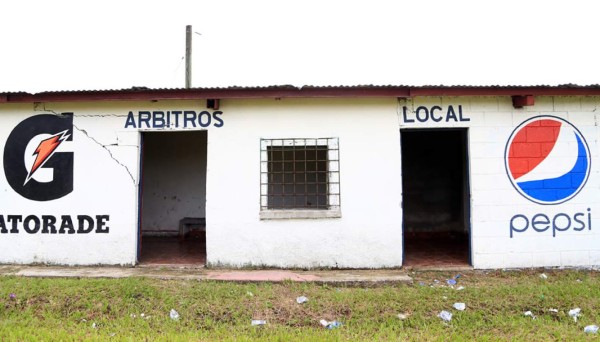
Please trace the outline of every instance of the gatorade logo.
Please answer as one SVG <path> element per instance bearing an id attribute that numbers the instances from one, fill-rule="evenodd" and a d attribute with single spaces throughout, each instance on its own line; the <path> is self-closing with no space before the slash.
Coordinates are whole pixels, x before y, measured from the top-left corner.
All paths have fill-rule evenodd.
<path id="1" fill-rule="evenodd" d="M 25 198 L 36 201 L 46 201 L 58 199 L 73 191 L 73 152 L 65 152 L 65 142 L 72 141 L 73 118 L 70 112 L 61 116 L 45 114 L 33 116 L 24 120 L 13 129 L 6 141 L 3 163 L 6 178 L 13 190 Z"/>

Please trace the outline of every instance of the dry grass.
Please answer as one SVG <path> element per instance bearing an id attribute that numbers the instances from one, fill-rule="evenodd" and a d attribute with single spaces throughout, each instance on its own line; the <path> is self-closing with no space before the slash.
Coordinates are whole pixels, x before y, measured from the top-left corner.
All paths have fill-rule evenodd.
<path id="1" fill-rule="evenodd" d="M 541 279 L 539 270 L 517 271 L 467 272 L 458 279 L 458 286 L 465 286 L 463 291 L 445 285 L 445 280 L 457 275 L 449 272 L 414 272 L 410 274 L 415 280 L 413 285 L 388 285 L 374 288 L 344 287 L 287 282 L 279 284 L 244 284 L 181 280 L 157 280 L 141 278 L 115 279 L 50 279 L 7 277 L 0 278 L 0 337 L 4 340 L 40 339 L 47 340 L 115 339 L 212 340 L 232 339 L 319 340 L 323 339 L 362 340 L 414 339 L 421 340 L 513 340 L 584 339 L 583 326 L 600 322 L 600 277 L 596 271 L 544 271 L 548 278 Z M 343 327 L 333 330 L 324 329 L 319 323 L 320 319 L 342 321 Z M 567 315 L 568 310 L 580 306 L 583 314 L 577 323 Z M 445 324 L 437 316 L 441 310 L 451 311 L 454 315 L 451 322 Z M 467 311 L 458 311 L 451 309 L 454 302 L 467 303 Z M 172 307 L 180 313 L 181 319 L 175 322 L 168 317 Z M 265 319 L 267 326 L 254 327 L 249 324 L 252 319 Z M 296 304 L 295 297 L 306 295 L 310 300 L 304 304 Z M 529 309 L 538 317 L 535 321 L 522 314 Z M 397 313 L 406 313 L 409 317 L 405 320 L 397 319 Z M 559 314 L 549 312 L 550 308 L 558 308 Z M 11 299 L 9 293 L 15 293 L 17 298 Z"/>

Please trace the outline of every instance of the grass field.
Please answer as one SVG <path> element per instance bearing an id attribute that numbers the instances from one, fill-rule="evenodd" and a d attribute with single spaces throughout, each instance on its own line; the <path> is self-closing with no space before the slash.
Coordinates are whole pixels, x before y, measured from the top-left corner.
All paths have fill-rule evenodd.
<path id="1" fill-rule="evenodd" d="M 225 339 L 248 340 L 258 339 L 279 340 L 392 340 L 404 339 L 419 340 L 579 340 L 599 337 L 583 333 L 584 326 L 591 324 L 600 325 L 600 272 L 571 270 L 567 271 L 546 271 L 547 279 L 540 278 L 541 271 L 516 271 L 468 272 L 462 275 L 454 288 L 446 286 L 446 280 L 457 274 L 446 272 L 419 272 L 410 274 L 415 280 L 413 285 L 393 285 L 372 288 L 338 287 L 306 283 L 250 284 L 181 280 L 162 280 L 142 278 L 110 279 L 52 279 L 9 277 L 0 277 L 0 339 L 5 340 L 142 340 L 220 340 Z M 343 326 L 329 330 L 319 324 L 320 319 L 341 321 Z M 453 313 L 452 321 L 445 323 L 437 315 L 442 309 Z M 566 313 L 577 306 L 582 314 L 576 322 Z M 465 302 L 466 311 L 458 311 L 452 308 L 454 302 Z M 268 322 L 263 326 L 251 326 L 251 319 L 262 319 Z M 171 309 L 179 311 L 180 319 L 176 321 L 168 317 Z M 307 303 L 299 304 L 294 300 L 302 294 L 310 299 Z M 524 311 L 532 311 L 536 319 L 524 315 Z M 398 319 L 399 312 L 408 315 L 404 320 Z M 548 309 L 559 309 L 557 314 Z"/>

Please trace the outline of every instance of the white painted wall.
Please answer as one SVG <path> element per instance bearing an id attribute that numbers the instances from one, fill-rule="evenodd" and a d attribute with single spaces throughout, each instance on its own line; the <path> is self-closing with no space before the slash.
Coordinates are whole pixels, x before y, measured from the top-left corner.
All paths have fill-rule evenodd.
<path id="1" fill-rule="evenodd" d="M 72 265 L 115 264 L 135 264 L 137 213 L 137 179 L 138 145 L 137 136 L 129 141 L 119 141 L 117 131 L 119 127 L 117 118 L 108 117 L 97 117 L 99 113 L 107 113 L 106 109 L 99 111 L 92 106 L 79 104 L 45 105 L 46 109 L 41 105 L 24 104 L 20 105 L 4 104 L 0 107 L 0 117 L 2 121 L 0 128 L 0 150 L 4 151 L 6 139 L 13 128 L 24 119 L 35 114 L 72 111 L 76 112 L 73 121 L 73 141 L 63 143 L 58 147 L 62 151 L 74 151 L 74 191 L 66 196 L 53 201 L 39 202 L 26 199 L 15 192 L 7 183 L 2 166 L 0 180 L 0 214 L 5 215 L 39 216 L 50 214 L 57 216 L 64 215 L 109 215 L 109 233 L 105 234 L 28 234 L 22 228 L 18 234 L 0 234 L 0 263 L 43 263 Z"/>
<path id="2" fill-rule="evenodd" d="M 395 99 L 348 99 L 296 100 L 269 100 L 222 101 L 221 106 L 226 120 L 224 128 L 209 132 L 207 188 L 207 263 L 214 265 L 222 264 L 235 266 L 254 265 L 265 265 L 281 267 L 392 267 L 402 265 L 402 257 L 400 151 Z M 315 138 L 319 137 L 339 137 L 341 204 L 342 218 L 321 219 L 259 220 L 260 138 Z"/>
<path id="3" fill-rule="evenodd" d="M 208 126 L 206 210 L 207 222 L 207 256 L 209 264 L 234 266 L 259 265 L 286 267 L 393 267 L 402 265 L 402 246 L 401 177 L 399 128 L 469 127 L 469 134 L 473 263 L 475 268 L 600 265 L 600 182 L 599 165 L 600 116 L 596 112 L 600 102 L 600 97 L 537 97 L 535 106 L 513 109 L 510 97 L 429 97 L 397 101 L 393 99 L 345 99 L 221 100 L 223 127 Z M 110 214 L 110 234 L 0 234 L 0 263 L 111 264 L 135 264 L 138 226 L 139 128 L 123 128 L 129 110 L 205 110 L 205 101 L 180 101 L 134 102 L 124 101 L 92 103 L 0 104 L 0 137 L 7 137 L 13 127 L 28 116 L 45 113 L 74 112 L 73 141 L 61 147 L 75 152 L 75 190 L 64 198 L 47 202 L 30 201 L 15 193 L 0 175 L 0 215 L 82 214 Z M 341 218 L 280 220 L 259 220 L 259 204 L 260 138 L 296 138 L 338 137 L 340 146 Z M 541 206 L 527 200 L 514 190 L 505 173 L 503 157 L 506 141 L 515 127 L 526 119 L 541 114 L 550 114 L 565 118 L 578 127 L 586 139 L 592 155 L 592 172 L 585 187 L 576 197 L 565 203 L 553 206 Z M 508 225 L 514 214 L 528 215 L 585 212 L 589 207 L 592 213 L 592 230 L 560 232 L 555 236 L 530 230 L 510 239 Z M 412 109 L 420 105 L 460 106 L 471 121 L 458 123 L 403 123 L 401 110 L 404 105 Z M 0 150 L 4 150 L 5 138 L 0 140 Z M 175 128 L 146 129 L 142 130 L 167 130 Z"/>
<path id="4" fill-rule="evenodd" d="M 600 177 L 599 164 L 600 116 L 596 111 L 600 106 L 600 97 L 536 97 L 534 106 L 514 110 L 510 97 L 422 97 L 400 102 L 401 107 L 405 105 L 414 111 L 419 106 L 431 107 L 437 105 L 445 108 L 449 105 L 461 105 L 470 118 L 469 122 L 447 124 L 443 122 L 404 123 L 403 117 L 399 116 L 400 126 L 404 128 L 469 127 L 470 179 L 471 185 L 472 261 L 475 268 L 494 268 L 560 266 L 587 266 L 600 264 Z M 592 163 L 591 173 L 586 185 L 576 197 L 564 203 L 556 205 L 538 205 L 524 198 L 512 186 L 506 174 L 504 163 L 504 150 L 508 139 L 514 129 L 525 120 L 538 115 L 554 115 L 567 120 L 577 127 L 585 137 L 590 148 Z M 509 225 L 511 218 L 518 213 L 530 218 L 539 212 L 552 217 L 559 213 L 573 214 L 580 212 L 587 213 L 587 207 L 592 210 L 592 230 L 558 232 L 554 238 L 551 231 L 537 232 L 531 228 L 510 238 Z"/>
<path id="5" fill-rule="evenodd" d="M 144 137 L 143 186 L 142 234 L 163 233 L 177 233 L 179 220 L 185 217 L 205 218 L 206 168 L 206 159 L 207 135 L 205 130 L 200 132 L 169 132 L 147 133 Z"/>

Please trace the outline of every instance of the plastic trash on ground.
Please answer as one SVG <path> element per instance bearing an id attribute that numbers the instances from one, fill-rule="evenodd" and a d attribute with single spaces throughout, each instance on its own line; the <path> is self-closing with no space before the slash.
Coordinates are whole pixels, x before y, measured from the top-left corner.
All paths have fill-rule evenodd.
<path id="1" fill-rule="evenodd" d="M 396 316 L 401 320 L 404 320 L 408 318 L 409 314 L 405 313 L 400 313 Z"/>
<path id="2" fill-rule="evenodd" d="M 16 299 L 16 294 L 14 293 L 10 293 L 9 296 L 10 299 Z"/>
<path id="3" fill-rule="evenodd" d="M 340 327 L 342 324 L 341 322 L 337 321 L 332 321 L 334 322 L 330 322 L 329 326 L 328 324 L 327 327 L 328 329 L 332 329 Z"/>
<path id="4" fill-rule="evenodd" d="M 94 329 L 97 329 L 97 324 L 94 322 L 92 325 L 93 330 Z"/>
<path id="5" fill-rule="evenodd" d="M 342 324 L 342 323 L 335 320 L 333 321 L 329 321 L 322 319 L 321 318 L 320 323 L 321 325 L 328 329 L 332 329 L 340 327 Z"/>
<path id="6" fill-rule="evenodd" d="M 461 291 L 465 289 L 465 287 L 463 286 L 459 286 L 455 289 L 458 291 Z"/>
<path id="7" fill-rule="evenodd" d="M 549 278 L 548 277 L 546 274 L 542 273 L 541 275 L 540 273 L 540 278 L 545 279 Z"/>
<path id="8" fill-rule="evenodd" d="M 171 309 L 170 314 L 170 318 L 173 320 L 179 320 L 180 316 L 178 312 L 176 311 L 177 310 Z"/>
<path id="9" fill-rule="evenodd" d="M 296 302 L 299 304 L 302 304 L 308 301 L 308 298 L 304 296 L 301 296 L 296 298 Z"/>
<path id="10" fill-rule="evenodd" d="M 587 333 L 595 334 L 598 333 L 599 327 L 596 325 L 589 325 L 584 328 L 584 332 Z"/>
<path id="11" fill-rule="evenodd" d="M 554 313 L 558 313 L 558 309 L 552 308 L 547 311 Z"/>
<path id="12" fill-rule="evenodd" d="M 453 286 L 457 284 L 456 280 L 454 279 L 449 279 L 446 281 L 448 285 Z"/>
<path id="13" fill-rule="evenodd" d="M 442 311 L 437 315 L 444 321 L 449 322 L 452 318 L 452 314 L 450 312 L 446 311 Z"/>
<path id="14" fill-rule="evenodd" d="M 578 316 L 582 315 L 581 314 L 581 309 L 579 308 L 574 308 L 568 312 L 569 316 L 573 317 L 574 321 L 577 322 Z"/>
<path id="15" fill-rule="evenodd" d="M 252 320 L 251 323 L 252 326 L 257 326 L 264 325 L 266 324 L 266 320 Z"/>
<path id="16" fill-rule="evenodd" d="M 526 316 L 530 316 L 532 319 L 536 319 L 536 317 L 531 311 L 528 311 L 524 312 L 525 317 Z"/>
<path id="17" fill-rule="evenodd" d="M 421 280 L 418 284 L 420 285 L 418 286 L 426 286 L 426 283 L 422 281 Z"/>
<path id="18" fill-rule="evenodd" d="M 466 304 L 464 303 L 454 303 L 453 306 L 456 310 L 463 311 L 466 309 Z"/>

